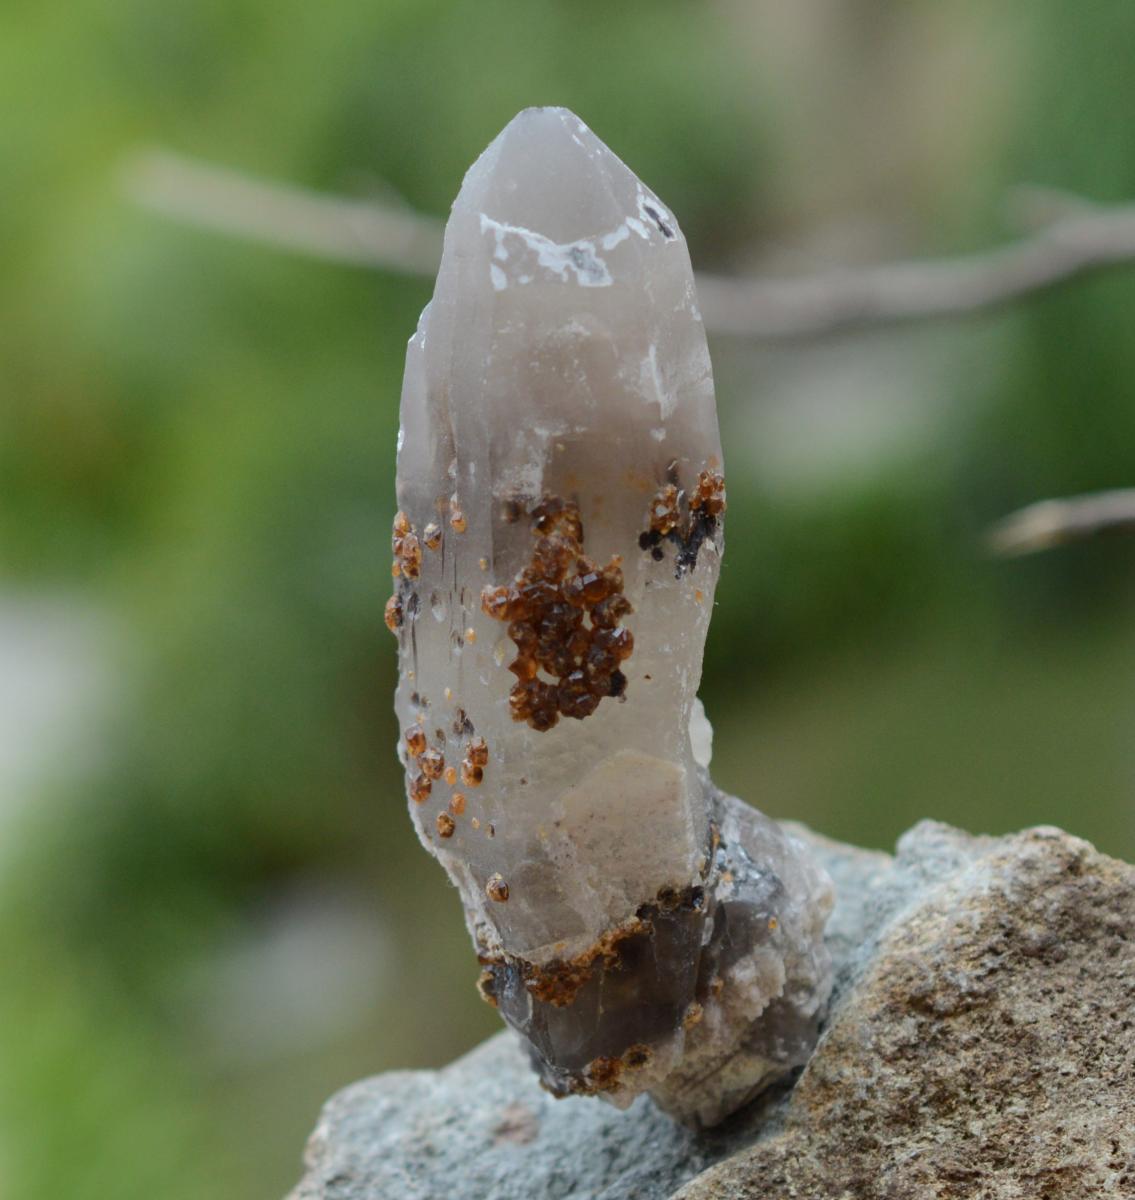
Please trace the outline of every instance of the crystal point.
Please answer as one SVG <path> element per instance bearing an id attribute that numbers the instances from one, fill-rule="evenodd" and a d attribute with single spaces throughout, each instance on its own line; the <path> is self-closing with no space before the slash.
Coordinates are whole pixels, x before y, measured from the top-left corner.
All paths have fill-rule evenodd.
<path id="1" fill-rule="evenodd" d="M 706 775 L 712 732 L 695 697 L 723 546 L 725 491 L 710 364 L 686 245 L 673 214 L 577 117 L 562 108 L 521 112 L 471 166 L 452 209 L 435 291 L 409 344 L 401 408 L 392 596 L 385 619 L 399 640 L 401 673 L 396 699 L 410 810 L 421 840 L 458 886 L 483 969 L 482 992 L 526 1039 L 545 1084 L 558 1094 L 597 1093 L 621 1105 L 646 1090 L 681 1121 L 711 1124 L 808 1055 L 830 982 L 821 931 L 832 900 L 826 879 L 773 821 L 716 791 Z"/>

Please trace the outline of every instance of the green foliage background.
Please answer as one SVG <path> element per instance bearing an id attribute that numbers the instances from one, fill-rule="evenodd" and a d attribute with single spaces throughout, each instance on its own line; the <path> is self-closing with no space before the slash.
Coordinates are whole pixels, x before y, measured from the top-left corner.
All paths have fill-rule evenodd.
<path id="1" fill-rule="evenodd" d="M 811 0 L 807 3 L 547 0 L 142 3 L 138 0 L 79 0 L 66 8 L 11 0 L 0 13 L 0 579 L 8 594 L 65 593 L 109 615 L 119 631 L 112 692 L 93 719 L 94 761 L 68 771 L 66 747 L 8 827 L 0 877 L 0 1194 L 44 1198 L 280 1196 L 297 1174 L 301 1143 L 327 1093 L 366 1072 L 444 1063 L 496 1026 L 477 1000 L 457 902 L 410 832 L 393 751 L 393 648 L 383 627 L 400 364 L 429 284 L 309 261 L 161 221 L 124 202 L 119 173 L 124 154 L 149 142 L 306 186 L 364 195 L 389 187 L 422 211 L 444 214 L 467 165 L 519 107 L 550 102 L 573 107 L 679 214 L 698 267 L 788 269 L 871 258 L 874 242 L 812 236 L 851 220 L 887 229 L 882 255 L 956 253 L 1003 241 L 1005 191 L 1024 181 L 1120 203 L 1135 197 L 1131 72 L 1135 10 L 1122 0 L 1070 7 L 1055 0 Z M 831 835 L 883 847 L 923 815 L 990 832 L 1057 822 L 1119 856 L 1135 857 L 1135 555 L 1129 542 L 1099 543 L 1010 564 L 981 555 L 982 529 L 1013 507 L 1045 496 L 1135 483 L 1135 271 L 1114 271 L 1004 312 L 945 327 L 853 335 L 829 345 L 760 349 L 714 342 L 730 482 L 729 547 L 702 691 L 716 728 L 718 781 L 775 814 L 803 819 Z M 221 946 L 256 929 L 276 897 L 308 878 L 333 879 L 361 893 L 388 934 L 383 981 L 335 1035 L 256 1059 L 210 1053 L 190 982 Z M 887 389 L 896 352 L 907 366 L 895 421 L 911 432 L 835 469 L 760 471 L 761 451 L 777 459 L 776 429 L 805 449 L 848 415 L 840 400 L 767 419 L 766 396 L 793 363 L 857 363 Z"/>

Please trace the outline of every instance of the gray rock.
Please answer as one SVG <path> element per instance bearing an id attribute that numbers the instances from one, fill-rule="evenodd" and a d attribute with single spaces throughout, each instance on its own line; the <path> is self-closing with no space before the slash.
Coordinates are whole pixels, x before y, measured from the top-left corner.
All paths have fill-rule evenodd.
<path id="1" fill-rule="evenodd" d="M 1056 829 L 1038 829 L 1000 839 L 978 838 L 926 821 L 902 837 L 895 857 L 833 843 L 799 828 L 835 881 L 838 900 L 827 934 L 837 974 L 832 1009 L 822 1041 L 793 1089 L 782 1087 L 707 1135 L 680 1129 L 642 1097 L 624 1114 L 589 1098 L 556 1101 L 540 1090 L 512 1033 L 501 1033 L 442 1071 L 395 1072 L 356 1084 L 329 1100 L 306 1151 L 307 1172 L 291 1200 L 559 1198 L 722 1200 L 746 1197 L 1047 1200 L 1135 1195 L 1135 871 Z"/>

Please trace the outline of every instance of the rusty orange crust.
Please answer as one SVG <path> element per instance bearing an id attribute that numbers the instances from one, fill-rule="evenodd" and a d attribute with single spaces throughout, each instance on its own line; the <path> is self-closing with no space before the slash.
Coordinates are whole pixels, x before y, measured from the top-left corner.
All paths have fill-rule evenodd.
<path id="1" fill-rule="evenodd" d="M 584 553 L 582 521 L 577 503 L 546 495 L 530 512 L 535 541 L 530 562 L 510 584 L 483 589 L 481 610 L 492 619 L 508 622 L 508 634 L 517 646 L 517 656 L 508 668 L 518 678 L 508 695 L 512 717 L 541 732 L 552 728 L 561 716 L 583 720 L 594 712 L 603 698 L 623 696 L 627 681 L 619 666 L 633 653 L 633 635 L 619 622 L 633 610 L 625 595 L 621 559 L 616 555 L 602 568 Z"/>
<path id="2" fill-rule="evenodd" d="M 688 492 L 681 487 L 676 462 L 670 465 L 668 481 L 657 489 L 648 506 L 645 527 L 639 538 L 639 548 L 649 552 L 654 561 L 661 562 L 665 556 L 663 542 L 670 542 L 676 547 L 675 566 L 678 577 L 694 567 L 702 544 L 714 536 L 726 507 L 725 480 L 720 471 L 709 469 L 700 472 L 694 485 Z"/>
<path id="3" fill-rule="evenodd" d="M 429 523 L 420 537 L 405 513 L 399 509 L 393 520 L 391 545 L 393 556 L 391 574 L 395 581 L 395 592 L 386 603 L 384 611 L 384 621 L 391 633 L 396 635 L 405 623 L 409 582 L 419 578 L 423 559 L 422 548 L 423 544 L 432 551 L 437 551 L 441 545 L 441 527 L 435 522 Z"/>
<path id="4" fill-rule="evenodd" d="M 400 576 L 410 579 L 419 578 L 422 557 L 421 542 L 405 513 L 399 510 L 394 519 L 392 534 L 392 549 L 394 557 L 392 573 L 396 578 Z"/>
<path id="5" fill-rule="evenodd" d="M 701 911 L 705 903 L 704 887 L 696 885 L 684 889 L 662 888 L 654 902 L 642 905 L 634 916 L 604 932 L 602 936 L 585 950 L 569 959 L 555 959 L 541 966 L 517 956 L 502 954 L 480 954 L 477 959 L 484 969 L 478 979 L 478 988 L 484 1000 L 496 1007 L 497 976 L 510 968 L 518 972 L 528 993 L 536 1000 L 561 1008 L 572 1004 L 580 991 L 593 977 L 597 970 L 619 969 L 624 945 L 629 938 L 651 934 L 655 915 L 682 910 L 693 912 Z"/>
<path id="6" fill-rule="evenodd" d="M 651 1055 L 650 1048 L 644 1044 L 636 1044 L 631 1046 L 619 1057 L 601 1056 L 591 1060 L 578 1076 L 572 1077 L 563 1090 L 557 1090 L 544 1085 L 545 1089 L 560 1097 L 567 1095 L 592 1095 L 617 1091 L 622 1084 L 625 1071 L 642 1068 L 649 1062 Z"/>
<path id="7" fill-rule="evenodd" d="M 480 956 L 478 960 L 485 969 L 480 977 L 479 986 L 483 998 L 495 1006 L 494 969 L 502 970 L 510 965 L 518 969 L 527 990 L 534 998 L 557 1007 L 565 1007 L 573 1003 L 580 989 L 592 978 L 597 966 L 614 967 L 619 961 L 620 944 L 628 937 L 645 931 L 649 928 L 637 915 L 608 931 L 588 949 L 570 959 L 555 959 L 542 967 L 510 955 Z"/>
<path id="8" fill-rule="evenodd" d="M 384 611 L 384 621 L 390 631 L 396 634 L 403 625 L 405 615 L 404 606 L 401 596 L 396 593 L 390 597 L 386 603 Z"/>

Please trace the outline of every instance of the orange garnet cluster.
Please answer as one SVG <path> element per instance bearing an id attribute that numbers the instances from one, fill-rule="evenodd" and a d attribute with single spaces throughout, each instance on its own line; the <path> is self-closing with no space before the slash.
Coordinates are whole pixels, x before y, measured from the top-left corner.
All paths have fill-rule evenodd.
<path id="1" fill-rule="evenodd" d="M 508 697 L 513 718 L 543 732 L 552 728 L 561 716 L 582 719 L 594 713 L 602 698 L 623 696 L 627 681 L 619 666 L 633 651 L 633 636 L 619 621 L 633 610 L 624 593 L 621 559 L 616 555 L 602 568 L 583 553 L 583 528 L 577 503 L 546 496 L 530 512 L 535 542 L 531 561 L 510 585 L 485 588 L 482 594 L 482 609 L 489 617 L 508 622 L 508 633 L 519 651 L 508 669 L 518 677 Z"/>

